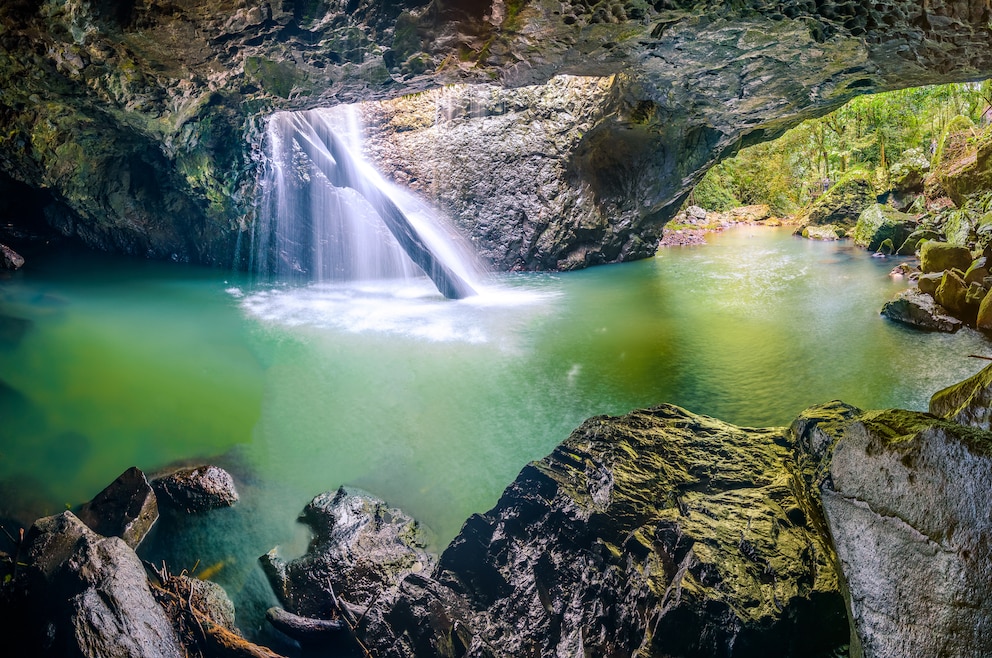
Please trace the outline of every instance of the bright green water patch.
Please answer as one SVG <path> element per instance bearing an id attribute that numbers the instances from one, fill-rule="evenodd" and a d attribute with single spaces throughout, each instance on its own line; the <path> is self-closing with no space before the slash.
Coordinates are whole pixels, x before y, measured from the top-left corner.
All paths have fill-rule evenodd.
<path id="1" fill-rule="evenodd" d="M 0 313 L 31 321 L 21 338 L 0 330 L 0 477 L 53 510 L 87 499 L 132 463 L 150 471 L 171 461 L 215 455 L 237 475 L 243 500 L 236 508 L 185 521 L 182 535 L 167 523 L 144 551 L 153 559 L 168 559 L 176 570 L 225 563 L 217 577 L 237 598 L 249 633 L 261 622 L 250 601 L 268 597 L 254 560 L 278 543 L 287 556 L 304 551 L 307 537 L 293 520 L 314 494 L 346 484 L 362 487 L 405 509 L 434 529 L 441 547 L 470 513 L 487 510 L 526 462 L 542 457 L 589 416 L 670 402 L 741 425 L 787 425 L 804 407 L 837 398 L 862 407 L 925 409 L 931 392 L 977 372 L 985 363 L 967 357 L 987 350 L 987 341 L 968 329 L 952 336 L 920 333 L 881 319 L 878 309 L 905 283 L 886 276 L 896 260 L 879 260 L 850 245 L 799 240 L 784 231 L 746 227 L 717 236 L 707 246 L 665 250 L 656 259 L 559 275 L 506 275 L 481 298 L 448 302 L 427 287 L 339 286 L 253 288 L 219 271 L 94 258 L 72 264 L 42 263 L 0 284 Z"/>

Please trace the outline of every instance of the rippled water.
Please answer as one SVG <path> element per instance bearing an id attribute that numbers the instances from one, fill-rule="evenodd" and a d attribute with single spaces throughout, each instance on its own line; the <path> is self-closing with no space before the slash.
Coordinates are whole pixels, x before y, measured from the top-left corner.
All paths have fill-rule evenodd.
<path id="1" fill-rule="evenodd" d="M 150 471 L 174 460 L 213 457 L 236 472 L 243 497 L 241 505 L 188 522 L 181 539 L 166 524 L 144 550 L 178 569 L 223 563 L 217 577 L 241 602 L 266 595 L 254 559 L 279 543 L 287 556 L 303 551 L 308 537 L 293 520 L 312 495 L 345 484 L 363 487 L 404 508 L 434 529 L 439 546 L 449 541 L 469 513 L 487 510 L 526 462 L 545 455 L 585 418 L 668 401 L 742 425 L 785 425 L 804 407 L 838 397 L 858 406 L 925 408 L 932 391 L 977 372 L 985 364 L 967 355 L 987 353 L 988 342 L 968 329 L 952 336 L 920 333 L 883 320 L 877 311 L 903 284 L 886 276 L 896 260 L 878 260 L 846 244 L 808 242 L 773 229 L 741 228 L 716 236 L 708 246 L 666 250 L 651 260 L 566 274 L 503 275 L 479 298 L 446 302 L 426 283 L 254 287 L 230 274 L 181 266 L 91 258 L 41 260 L 0 285 L 0 472 L 0 512 L 6 516 L 54 512 L 87 499 L 131 464 Z"/>

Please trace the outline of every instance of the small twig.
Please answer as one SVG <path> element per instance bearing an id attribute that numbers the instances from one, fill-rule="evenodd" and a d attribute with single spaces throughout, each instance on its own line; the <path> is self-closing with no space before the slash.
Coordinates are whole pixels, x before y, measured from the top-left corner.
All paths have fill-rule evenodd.
<path id="1" fill-rule="evenodd" d="M 328 584 L 332 602 L 340 612 L 342 618 L 351 631 L 353 637 L 367 658 L 373 658 L 372 654 L 358 636 L 357 629 L 357 624 L 352 621 L 350 611 L 341 603 L 334 591 L 333 585 L 330 579 L 328 579 Z"/>
<path id="2" fill-rule="evenodd" d="M 19 549 L 21 543 L 12 536 L 7 530 L 4 526 L 0 525 L 0 528 L 15 548 L 15 549 Z M 21 541 L 23 541 L 23 529 L 21 529 Z"/>
<path id="3" fill-rule="evenodd" d="M 983 356 L 974 354 L 969 354 L 971 355 L 967 355 L 971 358 L 975 358 L 985 360 L 992 361 L 992 357 Z"/>
<path id="4" fill-rule="evenodd" d="M 356 629 L 364 619 L 366 615 L 377 602 L 383 590 L 381 588 L 371 600 L 356 622 L 355 623 Z"/>

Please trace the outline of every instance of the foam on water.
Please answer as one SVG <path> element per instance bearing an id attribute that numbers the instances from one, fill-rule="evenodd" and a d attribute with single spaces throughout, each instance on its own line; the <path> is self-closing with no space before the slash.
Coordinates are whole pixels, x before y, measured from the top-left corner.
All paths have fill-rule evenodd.
<path id="1" fill-rule="evenodd" d="M 488 343 L 504 333 L 509 313 L 540 309 L 548 310 L 549 303 L 561 295 L 559 291 L 491 284 L 482 288 L 479 295 L 457 301 L 445 300 L 428 279 L 381 280 L 343 283 L 323 283 L 297 287 L 285 286 L 262 289 L 246 295 L 241 290 L 229 290 L 248 315 L 270 325 L 289 327 L 308 326 L 333 329 L 356 334 L 365 333 L 388 334 L 435 342 Z"/>

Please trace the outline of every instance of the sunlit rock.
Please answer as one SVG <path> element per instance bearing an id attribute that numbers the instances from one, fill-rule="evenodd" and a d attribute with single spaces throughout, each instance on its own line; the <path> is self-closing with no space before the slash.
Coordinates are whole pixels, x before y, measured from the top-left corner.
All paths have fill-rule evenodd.
<path id="1" fill-rule="evenodd" d="M 879 250 L 884 241 L 889 240 L 889 245 L 902 245 L 916 227 L 917 222 L 914 216 L 899 212 L 888 206 L 876 203 L 868 207 L 859 215 L 853 234 L 854 243 L 873 251 Z"/>
<path id="2" fill-rule="evenodd" d="M 951 316 L 940 306 L 935 302 L 933 297 L 915 288 L 910 288 L 897 294 L 894 299 L 887 302 L 882 307 L 881 314 L 890 319 L 901 323 L 915 326 L 926 330 L 952 333 L 960 329 L 963 323 L 960 319 Z"/>
<path id="3" fill-rule="evenodd" d="M 921 269 L 923 273 L 934 273 L 956 268 L 963 272 L 967 270 L 972 262 L 972 253 L 965 247 L 931 240 L 923 244 L 920 250 Z"/>

